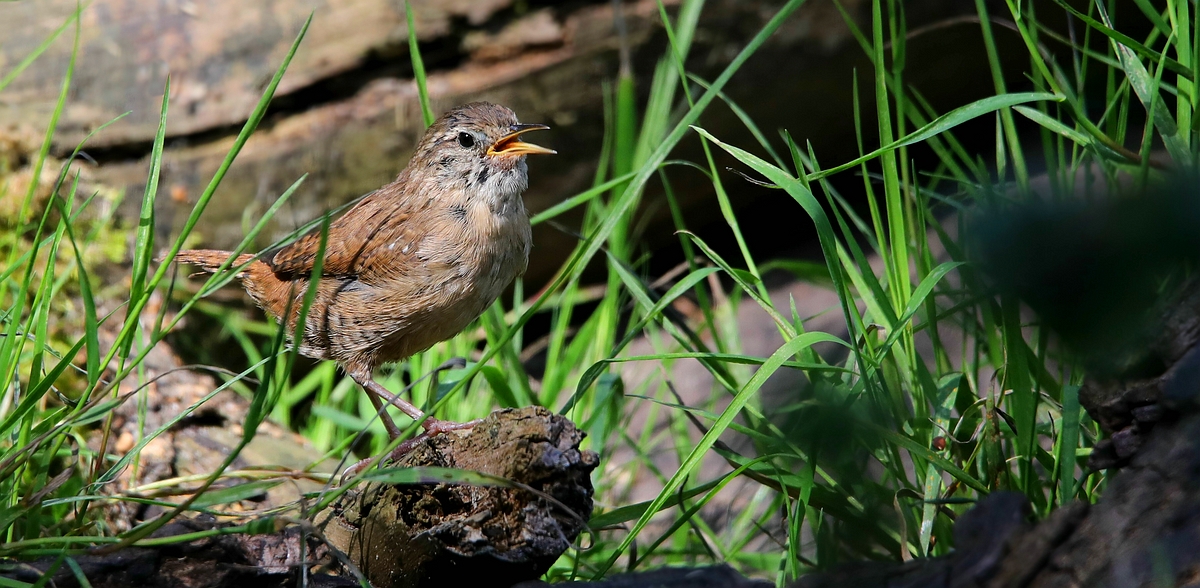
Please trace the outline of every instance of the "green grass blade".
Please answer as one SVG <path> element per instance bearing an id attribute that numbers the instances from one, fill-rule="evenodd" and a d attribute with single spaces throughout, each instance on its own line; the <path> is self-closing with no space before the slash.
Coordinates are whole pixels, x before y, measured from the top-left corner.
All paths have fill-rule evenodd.
<path id="1" fill-rule="evenodd" d="M 979 100 L 953 110 L 931 121 L 925 126 L 902 138 L 849 162 L 808 175 L 808 180 L 813 181 L 854 167 L 901 147 L 916 144 L 953 128 L 963 123 L 1007 107 L 1038 101 L 1063 101 L 1060 95 L 1043 92 L 1028 92 L 1026 93 L 1010 93 Z"/>
<path id="2" fill-rule="evenodd" d="M 923 481 L 922 495 L 924 499 L 919 530 L 919 547 L 922 555 L 930 556 L 930 546 L 935 520 L 939 511 L 938 505 L 932 501 L 939 499 L 943 481 L 941 472 L 934 463 L 929 463 L 926 467 L 926 473 Z M 934 413 L 934 423 L 936 431 L 950 430 L 957 389 L 963 380 L 961 374 L 948 375 L 938 388 L 940 397 Z M 924 364 L 918 364 L 919 369 Z"/>
<path id="3" fill-rule="evenodd" d="M 884 353 L 899 339 L 903 331 L 899 326 L 907 324 L 920 309 L 936 285 L 946 274 L 964 264 L 964 262 L 945 262 L 933 269 L 922 281 L 914 291 L 903 314 L 892 329 L 884 343 L 879 349 Z"/>
<path id="4" fill-rule="evenodd" d="M 908 229 L 904 216 L 904 205 L 900 188 L 898 154 L 893 150 L 887 150 L 880 155 L 882 171 L 886 221 L 890 246 L 882 251 L 889 278 L 889 291 L 894 307 L 899 308 L 907 304 L 911 290 L 908 237 Z M 891 100 L 900 100 L 900 95 L 888 95 L 888 74 L 884 55 L 885 45 L 883 38 L 882 0 L 874 0 L 873 5 L 873 26 L 875 89 L 877 120 L 880 142 L 884 144 L 892 142 L 895 133 L 891 116 Z M 911 349 L 911 330 L 905 326 L 905 350 Z M 894 48 L 902 48 L 903 39 L 893 38 Z"/>
<path id="5" fill-rule="evenodd" d="M 1034 391 L 1030 376 L 1028 356 L 1024 351 L 1026 346 L 1023 333 L 1019 302 L 1011 297 L 1001 297 L 1002 330 L 1005 350 L 1004 377 L 1001 390 L 1012 390 L 1006 397 L 1009 403 L 1009 409 L 1016 422 L 1017 444 L 1017 456 L 1020 475 L 1021 490 L 1034 501 L 1037 510 L 1037 498 L 1034 494 L 1042 494 L 1036 487 L 1036 473 L 1033 468 L 1036 434 L 1037 411 L 1040 398 Z"/>
<path id="6" fill-rule="evenodd" d="M 0 92 L 12 82 L 40 56 L 50 47 L 53 43 L 66 29 L 71 23 L 76 21 L 80 15 L 80 10 L 77 9 L 56 29 L 47 36 L 39 46 L 35 49 L 2 78 L 0 78 Z"/>
<path id="7" fill-rule="evenodd" d="M 623 175 L 597 185 L 565 200 L 541 212 L 534 215 L 530 218 L 530 224 L 535 226 L 560 215 L 569 210 L 586 203 L 636 176 L 634 172 L 629 172 Z"/>
<path id="8" fill-rule="evenodd" d="M 842 271 L 837 252 L 837 241 L 826 213 L 810 192 L 800 181 L 781 169 L 750 153 L 722 142 L 703 129 L 696 127 L 692 127 L 697 131 L 742 162 L 764 176 L 771 182 L 785 189 L 791 197 L 797 201 L 814 222 L 823 254 L 846 318 L 848 324 L 854 324 L 849 306 L 850 295 Z"/>
<path id="9" fill-rule="evenodd" d="M 1061 436 L 1059 440 L 1059 452 L 1057 458 L 1057 465 L 1059 477 L 1059 504 L 1064 505 L 1074 499 L 1076 493 L 1075 480 L 1075 475 L 1081 416 L 1081 408 L 1079 400 L 1079 385 L 1064 385 L 1061 390 L 1062 402 L 1062 409 Z"/>
<path id="10" fill-rule="evenodd" d="M 1161 61 L 1167 69 L 1188 79 L 1192 79 L 1194 73 L 1180 62 L 1169 57 L 1164 54 L 1149 48 L 1132 38 L 1100 22 L 1081 12 L 1063 0 L 1055 0 L 1056 4 L 1093 29 L 1107 37 L 1114 43 L 1125 46 L 1143 57 L 1155 61 Z M 1170 35 L 1170 28 L 1163 30 L 1163 34 Z"/>
<path id="11" fill-rule="evenodd" d="M 192 508 L 198 509 L 232 503 L 265 495 L 268 490 L 284 482 L 277 480 L 260 480 L 256 481 L 238 484 L 214 490 L 209 490 L 200 495 L 192 504 Z"/>
<path id="12" fill-rule="evenodd" d="M 628 334 L 613 349 L 609 355 L 615 356 L 639 334 L 648 323 L 658 317 L 667 306 L 702 280 L 719 270 L 715 268 L 703 268 L 689 274 L 673 285 L 671 289 L 651 305 L 648 298 L 643 300 L 647 308 L 639 321 L 628 329 Z M 570 412 L 586 390 L 599 378 L 609 361 L 601 360 L 587 369 L 581 377 L 572 396 L 558 413 L 564 415 Z M 616 268 L 629 285 L 631 291 L 642 292 L 641 284 L 622 265 L 614 263 Z"/>
<path id="13" fill-rule="evenodd" d="M 1096 144 L 1091 137 L 1068 126 L 1056 119 L 1038 110 L 1022 106 L 1015 106 L 1014 110 L 1025 116 L 1034 122 L 1055 133 L 1071 140 L 1084 147 L 1092 147 Z"/>
<path id="14" fill-rule="evenodd" d="M 718 96 L 734 114 L 775 162 L 780 168 L 785 168 L 786 164 L 762 132 L 751 116 L 734 101 L 723 92 L 718 92 Z M 706 89 L 710 86 L 706 81 L 693 74 L 688 74 L 688 78 Z"/>
<path id="15" fill-rule="evenodd" d="M 89 389 L 96 385 L 101 375 L 99 355 L 100 351 L 98 334 L 99 324 L 97 315 L 95 299 L 83 254 L 74 235 L 74 231 L 70 222 L 60 221 L 65 228 L 67 237 L 74 251 L 80 288 L 80 294 L 84 307 L 84 320 L 87 376 Z M 53 202 L 59 209 L 64 219 L 71 217 L 69 211 L 64 208 L 61 198 L 54 198 Z"/>
<path id="16" fill-rule="evenodd" d="M 631 545 L 638 534 L 649 522 L 651 517 L 662 509 L 699 464 L 701 460 L 746 404 L 766 381 L 785 361 L 803 349 L 820 342 L 836 342 L 836 337 L 823 333 L 814 332 L 799 335 L 776 350 L 733 398 L 717 420 L 688 454 L 660 492 L 606 561 L 597 568 L 595 577 L 599 578 L 614 565 L 624 551 Z"/>
<path id="17" fill-rule="evenodd" d="M 796 327 L 776 310 L 762 286 L 762 280 L 756 275 L 750 272 L 734 268 L 713 249 L 696 235 L 689 233 L 684 234 L 714 263 L 734 279 L 737 283 L 772 319 L 774 324 L 784 337 L 794 337 L 797 333 Z"/>
<path id="18" fill-rule="evenodd" d="M 1158 32 L 1165 36 L 1169 36 L 1172 31 L 1171 27 L 1163 19 L 1159 9 L 1151 4 L 1149 0 L 1134 0 L 1135 3 L 1146 17 L 1155 27 Z"/>
<path id="19" fill-rule="evenodd" d="M 36 407 L 41 399 L 50 388 L 53 382 L 71 366 L 71 361 L 79 352 L 83 350 L 87 339 L 81 338 L 47 373 L 37 384 L 28 390 L 25 396 L 21 401 L 0 423 L 0 434 L 6 435 L 32 410 Z"/>
<path id="20" fill-rule="evenodd" d="M 643 516 L 648 512 L 654 501 L 650 500 L 618 507 L 592 516 L 588 523 L 589 527 L 594 530 L 612 527 L 636 520 Z M 677 506 L 684 500 L 709 492 L 719 484 L 723 478 L 707 482 L 672 495 L 663 506 L 668 507 Z"/>
<path id="21" fill-rule="evenodd" d="M 674 522 L 646 547 L 639 550 L 637 559 L 630 567 L 636 567 L 638 563 L 642 563 L 664 542 L 685 525 L 691 523 L 702 508 L 710 502 L 722 490 L 731 482 L 735 480 L 748 470 L 759 464 L 770 460 L 772 456 L 760 456 L 741 465 L 721 479 L 716 486 L 678 516 Z M 682 499 L 679 506 L 684 504 Z"/>
<path id="22" fill-rule="evenodd" d="M 1158 89 L 1160 85 L 1161 67 L 1158 76 L 1152 76 L 1143 65 L 1133 49 L 1115 40 L 1110 40 L 1114 50 L 1133 89 L 1153 121 L 1154 126 L 1158 131 L 1171 157 L 1178 162 L 1190 162 L 1187 145 L 1180 134 L 1182 130 L 1178 127 L 1174 118 L 1166 108 L 1155 106 L 1162 102 L 1158 95 Z M 1112 24 L 1107 12 L 1102 3 L 1098 3 L 1097 8 L 1104 24 L 1111 28 Z"/>
<path id="23" fill-rule="evenodd" d="M 135 235 L 131 274 L 131 289 L 130 300 L 139 300 L 145 291 L 148 268 L 154 253 L 155 201 L 162 164 L 162 155 L 165 139 L 171 82 L 169 75 L 165 82 L 159 123 L 152 146 L 149 164 L 148 176 L 143 196 L 138 226 Z M 134 338 L 130 336 L 121 341 L 120 356 L 128 357 Z M 135 318 L 127 316 L 127 321 Z"/>
<path id="24" fill-rule="evenodd" d="M 417 86 L 420 105 L 425 127 L 432 125 L 435 120 L 430 104 L 427 86 L 426 74 L 422 57 L 419 49 L 413 13 L 409 0 L 405 0 L 405 12 L 410 56 L 414 75 L 414 80 Z"/>
<path id="25" fill-rule="evenodd" d="M 956 480 L 984 495 L 989 493 L 987 486 L 950 461 L 938 455 L 928 448 L 909 437 L 873 423 L 864 424 L 877 434 L 899 447 L 903 448 L 936 466 L 952 476 Z"/>

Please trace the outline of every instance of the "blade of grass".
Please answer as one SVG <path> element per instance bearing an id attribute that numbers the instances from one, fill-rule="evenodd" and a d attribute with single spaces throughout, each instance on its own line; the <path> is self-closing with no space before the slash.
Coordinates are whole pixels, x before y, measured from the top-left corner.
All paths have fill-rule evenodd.
<path id="1" fill-rule="evenodd" d="M 84 321 L 87 377 L 89 388 L 95 385 L 101 376 L 99 357 L 99 340 L 98 333 L 99 323 L 97 316 L 95 299 L 83 254 L 75 237 L 71 222 L 62 221 L 68 239 L 74 251 L 80 289 L 80 294 L 84 307 Z M 60 209 L 63 219 L 69 218 L 70 214 L 63 204 L 61 199 L 53 198 L 53 204 Z"/>
<path id="2" fill-rule="evenodd" d="M 1059 504 L 1064 505 L 1074 499 L 1077 489 L 1075 485 L 1075 474 L 1077 462 L 1077 452 L 1079 439 L 1081 407 L 1079 401 L 1079 385 L 1064 385 L 1061 390 L 1062 398 L 1062 418 L 1057 465 L 1059 477 Z"/>
<path id="3" fill-rule="evenodd" d="M 419 49 L 413 13 L 409 0 L 405 0 L 405 13 L 410 56 L 414 75 L 414 80 L 417 86 L 419 100 L 425 128 L 431 125 L 436 120 L 430 105 L 426 81 L 426 74 L 422 57 Z"/>
<path id="4" fill-rule="evenodd" d="M 1000 64 L 999 53 L 992 32 L 991 23 L 985 0 L 975 0 L 976 8 L 980 21 L 980 27 L 988 59 L 990 71 L 992 75 L 994 88 L 999 96 L 1008 93 Z M 1023 192 L 1027 192 L 1029 187 L 1029 175 L 1012 114 L 1010 108 L 1004 107 L 999 110 L 1001 123 L 1014 167 L 1014 172 L 1018 186 Z"/>
<path id="5" fill-rule="evenodd" d="M 1167 108 L 1156 108 L 1155 103 L 1160 101 L 1158 97 L 1159 80 L 1161 75 L 1161 64 L 1158 76 L 1152 76 L 1144 66 L 1131 48 L 1114 40 L 1109 40 L 1121 63 L 1125 74 L 1128 78 L 1132 87 L 1145 108 L 1172 158 L 1178 162 L 1189 162 L 1188 148 L 1181 135 L 1181 130 Z M 1097 9 L 1103 23 L 1111 28 L 1112 22 L 1102 3 L 1097 3 Z"/>
<path id="6" fill-rule="evenodd" d="M 931 121 L 927 125 L 900 139 L 849 162 L 808 175 L 808 181 L 814 181 L 859 165 L 900 147 L 921 142 L 975 118 L 1008 107 L 1038 101 L 1062 101 L 1062 96 L 1044 92 L 1029 92 L 1025 93 L 1011 93 L 979 100 L 953 110 Z"/>
<path id="7" fill-rule="evenodd" d="M 155 218 L 155 200 L 162 163 L 162 155 L 165 136 L 171 81 L 169 75 L 165 82 L 158 126 L 152 146 L 148 176 L 143 196 L 138 226 L 135 235 L 135 248 L 132 258 L 130 300 L 139 300 L 143 295 L 146 284 L 146 276 L 153 253 Z M 121 357 L 128 357 L 134 338 L 129 336 L 122 343 L 120 353 Z M 125 321 L 130 321 L 133 317 L 127 316 Z M 126 311 L 132 312 L 132 307 Z"/>
<path id="8" fill-rule="evenodd" d="M 541 223 L 556 217 L 569 210 L 586 203 L 634 177 L 635 172 L 630 172 L 599 184 L 565 200 L 541 212 L 534 215 L 530 218 L 530 224 L 535 226 Z"/>
<path id="9" fill-rule="evenodd" d="M 605 562 L 598 566 L 594 577 L 599 578 L 614 565 L 624 551 L 631 545 L 638 534 L 649 522 L 651 517 L 662 509 L 696 467 L 721 434 L 727 429 L 746 404 L 772 374 L 790 357 L 807 347 L 820 342 L 836 342 L 837 338 L 824 333 L 814 332 L 799 335 L 776 350 L 734 397 L 711 428 L 691 450 L 671 477 L 622 541 Z"/>
<path id="10" fill-rule="evenodd" d="M 61 25 L 47 36 L 39 46 L 35 49 L 2 78 L 0 78 L 0 91 L 2 91 L 50 47 L 53 43 L 66 29 L 71 23 L 76 21 L 80 15 L 81 11 L 78 7 Z"/>
<path id="11" fill-rule="evenodd" d="M 1169 57 L 1164 54 L 1149 48 L 1132 38 L 1100 22 L 1081 12 L 1063 0 L 1054 0 L 1056 4 L 1091 28 L 1109 38 L 1115 43 L 1125 46 L 1143 57 L 1156 61 L 1161 61 L 1168 70 L 1192 80 L 1193 72 L 1180 62 Z M 1163 33 L 1167 35 L 1171 33 L 1170 29 L 1164 25 Z"/>

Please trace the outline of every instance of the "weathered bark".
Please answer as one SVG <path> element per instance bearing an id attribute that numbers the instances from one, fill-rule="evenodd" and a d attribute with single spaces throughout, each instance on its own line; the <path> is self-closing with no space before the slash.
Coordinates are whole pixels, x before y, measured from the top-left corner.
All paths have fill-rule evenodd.
<path id="1" fill-rule="evenodd" d="M 129 115 L 89 142 L 93 147 L 148 142 L 155 134 L 166 77 L 172 76 L 172 105 L 167 127 L 168 136 L 191 135 L 244 122 L 310 13 L 315 19 L 277 92 L 282 97 L 375 60 L 408 60 L 407 27 L 403 2 L 374 0 L 328 3 L 317 0 L 277 0 L 247 3 L 236 0 L 211 0 L 193 3 L 164 0 L 114 0 L 92 6 L 82 11 L 78 60 L 72 84 L 73 96 L 55 135 L 58 147 L 70 149 L 94 128 L 129 110 Z M 16 125 L 43 125 L 54 108 L 72 48 L 73 27 L 6 90 L 7 99 L 0 106 L 0 128 Z M 77 3 L 70 0 L 0 4 L 0 22 L 6 23 L 4 47 L 0 48 L 0 64 L 15 64 L 37 47 L 76 10 Z M 455 37 L 460 20 L 477 29 L 500 11 L 511 10 L 514 0 L 411 0 L 418 39 L 429 42 Z"/>
<path id="2" fill-rule="evenodd" d="M 373 484 L 352 491 L 316 522 L 333 546 L 348 555 L 375 587 L 451 586 L 468 578 L 487 578 L 498 587 L 541 576 L 584 528 L 592 510 L 592 488 L 589 475 L 599 462 L 596 453 L 578 450 L 584 434 L 569 421 L 542 408 L 497 411 L 465 435 L 445 434 L 426 441 L 397 461 L 398 467 L 425 466 L 453 467 L 497 476 L 518 483 L 513 487 L 458 485 L 412 486 Z"/>

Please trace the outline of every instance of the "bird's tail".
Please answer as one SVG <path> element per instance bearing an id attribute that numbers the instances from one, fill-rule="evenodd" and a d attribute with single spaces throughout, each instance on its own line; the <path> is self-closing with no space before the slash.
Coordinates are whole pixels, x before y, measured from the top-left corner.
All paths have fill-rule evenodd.
<path id="1" fill-rule="evenodd" d="M 255 254 L 240 254 L 235 258 L 230 267 L 245 266 L 236 276 L 252 299 L 271 316 L 278 318 L 288 311 L 294 301 L 296 291 L 304 293 L 306 282 L 294 283 L 281 280 L 265 262 L 255 259 Z M 185 250 L 179 252 L 172 260 L 178 263 L 184 263 L 196 266 L 208 273 L 213 273 L 232 256 L 232 252 L 216 250 Z"/>
<path id="2" fill-rule="evenodd" d="M 233 252 L 216 250 L 182 250 L 174 257 L 173 261 L 197 266 L 207 272 L 213 273 L 230 258 Z M 232 263 L 231 267 L 243 265 L 255 258 L 253 254 L 246 253 L 238 256 Z"/>

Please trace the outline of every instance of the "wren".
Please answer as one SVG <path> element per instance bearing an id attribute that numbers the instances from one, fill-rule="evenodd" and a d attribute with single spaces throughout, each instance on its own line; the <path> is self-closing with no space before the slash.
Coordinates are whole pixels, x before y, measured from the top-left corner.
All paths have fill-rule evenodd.
<path id="1" fill-rule="evenodd" d="M 372 378 L 375 370 L 384 363 L 401 361 L 461 332 L 500 296 L 504 289 L 526 270 L 532 241 L 529 218 L 521 196 L 528 184 L 526 154 L 555 154 L 553 150 L 521 141 L 521 134 L 550 128 L 542 124 L 521 124 L 511 109 L 484 101 L 451 108 L 426 130 L 406 168 L 392 182 L 371 193 L 328 226 L 322 265 L 314 300 L 304 320 L 301 341 L 293 341 L 303 356 L 336 361 L 368 393 L 392 439 L 402 432 L 381 407 L 388 402 L 422 424 L 427 435 L 472 426 L 427 417 L 417 406 L 395 395 Z M 283 247 L 237 257 L 233 264 L 243 266 L 237 276 L 255 303 L 294 334 L 321 246 L 322 230 L 316 230 Z M 173 259 L 213 272 L 230 257 L 232 252 L 211 250 L 184 250 Z"/>

